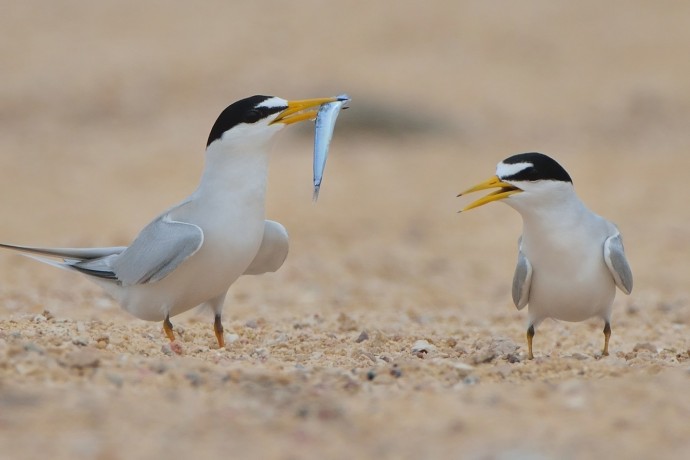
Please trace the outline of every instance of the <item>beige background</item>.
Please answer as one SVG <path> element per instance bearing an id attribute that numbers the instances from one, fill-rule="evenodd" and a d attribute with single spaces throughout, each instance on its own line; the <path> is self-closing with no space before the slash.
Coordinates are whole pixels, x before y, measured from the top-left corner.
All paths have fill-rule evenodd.
<path id="1" fill-rule="evenodd" d="M 172 356 L 158 325 L 129 317 L 87 280 L 6 252 L 0 255 L 0 458 L 343 458 L 681 458 L 690 447 L 688 249 L 690 214 L 685 187 L 690 167 L 690 3 L 667 1 L 494 2 L 228 1 L 187 2 L 147 1 L 53 2 L 33 1 L 0 3 L 0 242 L 63 246 L 127 244 L 149 219 L 193 190 L 201 170 L 205 140 L 216 115 L 232 101 L 258 92 L 293 99 L 350 93 L 354 103 L 339 119 L 319 203 L 311 202 L 311 128 L 305 124 L 282 133 L 272 158 L 267 205 L 269 217 L 285 224 L 291 235 L 291 254 L 279 273 L 239 280 L 226 301 L 225 326 L 232 340 L 224 351 L 215 349 L 208 311 L 174 317 L 184 353 Z M 497 162 L 513 153 L 536 150 L 555 156 L 572 174 L 578 193 L 595 210 L 621 226 L 635 277 L 634 295 L 615 299 L 610 358 L 597 359 L 603 339 L 599 320 L 576 324 L 544 322 L 535 338 L 536 361 L 525 362 L 525 314 L 512 307 L 509 291 L 521 219 L 500 203 L 457 216 L 464 203 L 455 193 L 491 175 Z M 417 340 L 427 340 L 434 348 L 420 358 L 410 351 Z"/>

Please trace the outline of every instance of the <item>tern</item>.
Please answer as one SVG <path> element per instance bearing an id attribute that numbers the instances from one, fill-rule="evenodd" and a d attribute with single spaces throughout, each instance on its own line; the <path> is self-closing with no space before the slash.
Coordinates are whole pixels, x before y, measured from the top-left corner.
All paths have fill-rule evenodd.
<path id="1" fill-rule="evenodd" d="M 206 146 L 205 164 L 199 186 L 190 196 L 162 213 L 144 228 L 128 247 L 79 248 L 47 248 L 0 244 L 4 248 L 20 251 L 42 262 L 84 274 L 111 295 L 126 311 L 143 320 L 163 321 L 163 330 L 172 343 L 175 339 L 170 317 L 200 305 L 208 306 L 214 313 L 214 331 L 220 348 L 225 347 L 221 317 L 225 298 L 230 285 L 242 275 L 252 275 L 275 271 L 282 266 L 288 252 L 288 233 L 280 223 L 265 219 L 265 198 L 269 153 L 274 135 L 287 125 L 316 118 L 320 105 L 337 101 L 336 97 L 289 101 L 277 97 L 257 95 L 235 102 L 222 111 L 211 129 Z"/>
<path id="2" fill-rule="evenodd" d="M 521 214 L 523 222 L 523 232 L 518 241 L 518 258 L 512 285 L 512 297 L 518 311 L 528 305 L 528 326 L 527 330 L 528 358 L 533 360 L 532 341 L 537 327 L 546 318 L 575 322 L 598 316 L 604 321 L 604 344 L 602 355 L 607 356 L 611 329 L 610 322 L 616 286 L 626 294 L 630 294 L 633 286 L 632 273 L 626 258 L 621 234 L 616 226 L 588 209 L 575 193 L 571 177 L 563 167 L 550 157 L 540 153 L 524 153 L 509 157 L 498 164 L 495 176 L 459 194 L 459 196 L 482 190 L 499 189 L 467 205 L 461 213 L 493 201 L 501 200 Z"/>

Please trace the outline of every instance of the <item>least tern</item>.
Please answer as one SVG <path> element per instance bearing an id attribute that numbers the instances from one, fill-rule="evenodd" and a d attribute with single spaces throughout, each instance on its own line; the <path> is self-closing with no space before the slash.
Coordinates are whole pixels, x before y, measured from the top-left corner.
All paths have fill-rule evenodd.
<path id="1" fill-rule="evenodd" d="M 459 194 L 459 196 L 478 191 L 497 188 L 494 192 L 469 204 L 460 212 L 472 209 L 493 201 L 501 200 L 520 213 L 523 220 L 523 232 L 518 242 L 518 258 L 512 286 L 512 298 L 519 311 L 529 304 L 527 338 L 529 359 L 533 359 L 532 342 L 536 327 L 546 318 L 575 322 L 598 316 L 605 321 L 603 356 L 608 355 L 611 312 L 616 286 L 626 294 L 630 294 L 633 284 L 632 273 L 625 255 L 621 234 L 616 226 L 588 209 L 575 193 L 571 178 L 565 169 L 553 159 L 541 153 L 524 153 L 509 157 L 498 164 L 495 176 Z"/>
<path id="2" fill-rule="evenodd" d="M 200 305 L 207 305 L 214 313 L 214 330 L 220 348 L 225 346 L 221 318 L 225 298 L 230 285 L 243 274 L 253 275 L 276 271 L 283 263 L 288 253 L 288 235 L 285 228 L 279 223 L 265 219 L 265 195 L 269 154 L 272 138 L 286 125 L 316 118 L 320 105 L 343 100 L 336 97 L 289 101 L 277 97 L 257 95 L 235 102 L 222 111 L 211 129 L 207 142 L 205 164 L 199 186 L 189 197 L 162 213 L 143 229 L 129 247 L 79 248 L 45 248 L 0 244 L 4 248 L 20 251 L 48 264 L 82 273 L 99 285 L 130 313 L 143 320 L 162 321 L 167 338 L 175 341 L 170 317 Z"/>

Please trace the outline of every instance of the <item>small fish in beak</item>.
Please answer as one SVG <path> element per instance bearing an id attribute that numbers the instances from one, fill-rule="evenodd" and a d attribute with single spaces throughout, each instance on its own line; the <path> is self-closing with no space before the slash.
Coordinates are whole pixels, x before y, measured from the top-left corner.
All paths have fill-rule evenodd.
<path id="1" fill-rule="evenodd" d="M 328 154 L 329 148 L 337 118 L 341 109 L 347 108 L 351 98 L 345 93 L 335 97 L 335 101 L 325 103 L 321 105 L 318 111 L 315 123 L 314 152 L 313 161 L 313 177 L 314 191 L 313 198 L 315 202 L 318 198 L 319 192 Z"/>

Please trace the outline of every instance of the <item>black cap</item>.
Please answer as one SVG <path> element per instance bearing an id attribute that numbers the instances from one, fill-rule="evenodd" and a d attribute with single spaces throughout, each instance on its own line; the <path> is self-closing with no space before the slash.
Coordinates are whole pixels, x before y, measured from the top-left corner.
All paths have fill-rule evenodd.
<path id="1" fill-rule="evenodd" d="M 501 176 L 500 179 L 506 181 L 534 181 L 547 180 L 568 182 L 572 184 L 572 180 L 568 173 L 560 164 L 550 157 L 544 154 L 536 152 L 531 152 L 514 155 L 500 162 L 507 165 L 516 164 L 525 164 L 525 167 L 507 176 Z"/>
<path id="2" fill-rule="evenodd" d="M 208 137 L 207 146 L 217 139 L 221 138 L 224 133 L 240 123 L 252 124 L 273 114 L 285 110 L 288 106 L 257 107 L 261 104 L 274 96 L 255 95 L 235 102 L 222 111 L 213 126 Z"/>

